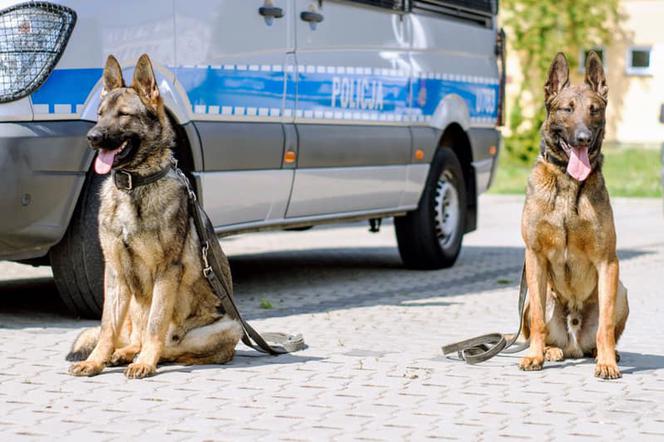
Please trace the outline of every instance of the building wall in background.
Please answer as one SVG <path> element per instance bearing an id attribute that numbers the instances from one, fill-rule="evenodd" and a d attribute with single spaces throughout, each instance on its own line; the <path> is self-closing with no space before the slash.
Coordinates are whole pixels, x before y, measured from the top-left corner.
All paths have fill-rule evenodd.
<path id="1" fill-rule="evenodd" d="M 617 143 L 650 145 L 659 147 L 664 140 L 664 125 L 659 122 L 660 109 L 664 101 L 664 0 L 622 0 L 620 9 L 624 15 L 621 31 L 606 51 L 606 61 L 609 91 L 608 125 L 606 135 L 607 141 Z M 650 67 L 648 73 L 636 73 L 630 66 L 630 47 L 650 48 Z"/>
<path id="2" fill-rule="evenodd" d="M 609 103 L 607 111 L 607 127 L 605 139 L 608 143 L 659 148 L 664 142 L 664 124 L 659 122 L 660 109 L 664 102 L 664 0 L 622 0 L 620 5 L 623 18 L 620 32 L 615 34 L 614 41 L 610 44 L 600 48 L 603 52 L 609 88 Z M 518 92 L 520 82 L 525 74 L 521 68 L 518 58 L 513 52 L 508 52 L 507 68 L 508 78 L 506 93 L 508 97 L 507 118 L 511 112 L 509 105 Z M 647 73 L 629 68 L 629 50 L 632 46 L 643 49 L 650 48 L 650 67 Z M 581 68 L 572 73 L 572 82 L 582 82 L 584 73 Z M 577 61 L 582 67 L 584 54 L 567 54 L 568 57 L 578 57 Z M 540 102 L 531 104 L 535 106 L 544 106 Z M 524 114 L 528 116 L 529 110 L 524 108 Z M 542 88 L 546 79 L 542 78 Z M 509 136 L 509 130 L 504 133 Z"/>

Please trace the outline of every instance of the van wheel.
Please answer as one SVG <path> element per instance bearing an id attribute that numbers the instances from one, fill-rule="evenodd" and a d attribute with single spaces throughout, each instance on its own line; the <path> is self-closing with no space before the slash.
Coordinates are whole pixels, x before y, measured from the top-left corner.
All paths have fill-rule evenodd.
<path id="1" fill-rule="evenodd" d="M 90 172 L 87 178 L 66 232 L 61 241 L 50 250 L 50 260 L 55 282 L 61 298 L 68 308 L 77 316 L 88 318 L 100 318 L 103 304 L 104 263 L 98 235 L 98 222 L 97 217 L 100 204 L 99 190 L 106 177 Z"/>
<path id="2" fill-rule="evenodd" d="M 410 212 L 404 216 L 395 218 L 395 229 L 401 258 L 406 267 L 416 269 L 438 269 L 453 266 L 461 249 L 467 209 L 465 184 L 461 165 L 455 154 L 450 148 L 442 147 L 436 153 L 432 162 L 426 185 L 417 210 Z"/>

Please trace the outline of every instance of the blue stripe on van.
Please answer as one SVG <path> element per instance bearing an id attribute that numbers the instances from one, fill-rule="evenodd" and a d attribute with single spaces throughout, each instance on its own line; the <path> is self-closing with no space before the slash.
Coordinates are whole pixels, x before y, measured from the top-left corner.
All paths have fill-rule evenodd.
<path id="1" fill-rule="evenodd" d="M 48 113 L 55 113 L 54 105 L 71 105 L 71 113 L 76 113 L 76 105 L 84 104 L 89 94 L 94 86 L 101 77 L 103 70 L 99 68 L 91 68 L 89 69 L 58 69 L 53 71 L 45 83 L 36 91 L 31 95 L 32 103 L 38 105 L 48 105 Z"/>
<path id="2" fill-rule="evenodd" d="M 208 67 L 175 67 L 174 71 L 178 80 L 187 92 L 189 100 L 192 106 L 192 111 L 196 111 L 196 106 L 205 106 L 205 113 L 210 113 L 210 106 L 242 108 L 256 108 L 281 109 L 283 103 L 284 85 L 284 71 L 272 71 L 228 69 Z"/>
<path id="3" fill-rule="evenodd" d="M 384 75 L 382 69 L 358 68 L 332 68 L 305 66 L 297 71 L 297 116 L 305 118 L 395 121 L 426 120 L 433 115 L 439 102 L 448 94 L 457 94 L 467 103 L 471 119 L 490 121 L 497 117 L 498 84 L 495 80 L 427 73 L 420 78 L 409 79 L 407 75 L 394 74 Z M 280 66 L 211 66 L 177 67 L 171 68 L 187 93 L 194 114 L 217 114 L 271 116 L 280 116 L 283 111 L 285 86 L 290 93 L 286 108 L 294 109 L 291 95 L 295 88 L 295 75 L 284 72 Z M 31 96 L 34 105 L 47 105 L 49 113 L 55 113 L 55 105 L 69 105 L 72 113 L 76 113 L 76 106 L 83 104 L 102 73 L 102 69 L 60 69 L 54 71 L 42 87 Z"/>

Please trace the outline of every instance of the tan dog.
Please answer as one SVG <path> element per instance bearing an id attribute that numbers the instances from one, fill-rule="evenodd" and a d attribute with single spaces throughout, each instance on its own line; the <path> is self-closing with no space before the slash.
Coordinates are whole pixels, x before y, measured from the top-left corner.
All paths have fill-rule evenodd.
<path id="1" fill-rule="evenodd" d="M 522 370 L 540 370 L 545 360 L 558 360 L 596 355 L 595 375 L 607 380 L 621 377 L 617 364 L 616 344 L 624 329 L 628 314 L 627 292 L 619 280 L 619 265 L 616 253 L 616 235 L 609 197 L 601 171 L 602 159 L 601 149 L 604 133 L 608 89 L 600 58 L 593 51 L 588 57 L 584 85 L 570 86 L 568 62 L 561 52 L 553 60 L 545 87 L 547 117 L 542 129 L 541 153 L 530 175 L 522 221 L 522 236 L 526 246 L 525 262 L 529 295 L 525 318 L 524 334 L 530 341 L 529 353 L 519 362 Z"/>
<path id="2" fill-rule="evenodd" d="M 69 373 L 78 376 L 91 376 L 100 373 L 106 365 L 130 364 L 124 373 L 130 378 L 141 378 L 155 373 L 158 361 L 172 361 L 185 364 L 224 363 L 233 359 L 235 347 L 242 335 L 241 325 L 219 310 L 219 301 L 202 273 L 200 244 L 193 222 L 189 216 L 186 186 L 171 171 L 163 178 L 130 190 L 118 188 L 113 179 L 107 179 L 102 187 L 99 220 L 99 234 L 106 265 L 104 302 L 101 328 L 86 330 L 77 338 L 67 360 L 84 360 L 73 364 Z M 176 139 L 162 101 L 149 58 L 144 54 L 138 61 L 131 86 L 125 87 L 120 66 L 113 56 L 108 57 L 103 76 L 104 85 L 97 124 L 87 133 L 91 146 L 98 151 L 95 166 L 97 173 L 124 170 L 136 177 L 149 176 L 170 167 Z M 230 270 L 224 256 L 224 277 L 230 282 Z"/>

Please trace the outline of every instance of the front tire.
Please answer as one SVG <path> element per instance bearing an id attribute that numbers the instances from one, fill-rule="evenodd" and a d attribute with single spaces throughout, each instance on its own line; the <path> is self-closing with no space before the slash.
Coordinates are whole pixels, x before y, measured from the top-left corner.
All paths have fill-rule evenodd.
<path id="1" fill-rule="evenodd" d="M 90 172 L 82 191 L 66 232 L 61 241 L 50 250 L 50 260 L 55 282 L 61 298 L 71 312 L 78 316 L 95 319 L 101 316 L 103 301 L 104 271 L 104 262 L 98 235 L 98 214 L 100 203 L 99 191 L 106 177 Z"/>
<path id="2" fill-rule="evenodd" d="M 436 153 L 432 162 L 426 185 L 417 210 L 410 212 L 404 216 L 395 218 L 395 227 L 400 255 L 405 266 L 414 269 L 437 269 L 451 267 L 455 262 L 460 252 L 466 220 L 467 205 L 465 184 L 462 167 L 455 153 L 449 147 L 441 147 Z"/>

